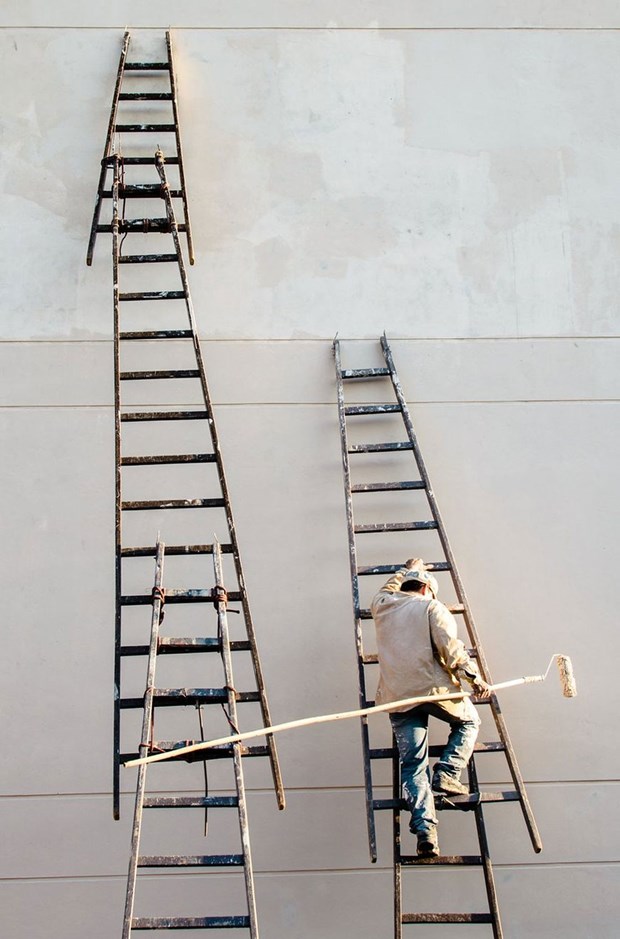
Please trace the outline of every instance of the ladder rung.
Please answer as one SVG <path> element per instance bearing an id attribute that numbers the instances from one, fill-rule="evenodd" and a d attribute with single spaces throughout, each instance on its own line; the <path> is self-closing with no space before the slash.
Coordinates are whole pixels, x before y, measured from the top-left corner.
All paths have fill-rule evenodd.
<path id="1" fill-rule="evenodd" d="M 395 573 L 396 571 L 400 570 L 402 565 L 378 565 L 370 567 L 362 567 L 357 569 L 357 576 L 363 576 Z M 446 562 L 425 563 L 425 568 L 430 571 L 447 571 L 451 570 L 451 566 Z"/>
<path id="2" fill-rule="evenodd" d="M 346 416 L 351 416 L 377 414 L 401 412 L 401 407 L 397 404 L 387 404 L 379 405 L 360 405 L 346 406 L 344 412 Z"/>
<path id="3" fill-rule="evenodd" d="M 505 745 L 499 741 L 492 741 L 490 742 L 476 742 L 474 749 L 475 753 L 494 752 L 505 752 Z M 369 759 L 390 759 L 394 756 L 396 751 L 392 748 L 373 748 L 368 751 Z M 514 801 L 513 790 L 504 792 L 499 794 L 505 798 L 494 798 L 497 793 L 485 793 L 484 795 L 489 797 L 488 801 Z M 429 747 L 429 756 L 440 756 L 444 748 L 438 745 L 433 745 Z M 382 808 L 394 808 L 396 803 L 392 800 L 377 800 L 377 804 Z M 406 808 L 406 804 L 403 800 L 400 804 L 403 809 Z"/>
<path id="4" fill-rule="evenodd" d="M 156 184 L 138 184 L 119 187 L 119 199 L 123 200 L 130 198 L 164 198 L 161 186 Z M 102 198 L 107 199 L 113 198 L 113 190 L 104 189 L 100 194 Z M 169 190 L 169 195 L 173 198 L 182 198 L 183 194 L 181 190 Z"/>
<path id="5" fill-rule="evenodd" d="M 147 867 L 197 867 L 208 866 L 213 867 L 236 866 L 243 866 L 243 854 L 225 854 L 223 855 L 204 855 L 182 856 L 177 855 L 161 856 L 144 855 L 138 857 L 138 867 L 142 868 Z"/>
<path id="6" fill-rule="evenodd" d="M 404 441 L 400 442 L 389 442 L 373 444 L 360 444 L 349 447 L 347 451 L 350 454 L 365 453 L 405 451 L 412 450 L 414 445 L 409 441 Z"/>
<path id="7" fill-rule="evenodd" d="M 420 857 L 416 855 L 414 856 L 401 856 L 399 860 L 403 866 L 411 866 L 421 864 L 430 864 L 436 866 L 482 866 L 482 858 L 478 856 L 459 855 L 434 857 Z"/>
<path id="8" fill-rule="evenodd" d="M 119 300 L 124 302 L 135 301 L 169 300 L 186 299 L 186 292 L 177 290 L 167 290 L 163 291 L 131 292 L 119 294 Z"/>
<path id="9" fill-rule="evenodd" d="M 116 124 L 114 129 L 116 133 L 172 133 L 176 132 L 176 125 L 168 123 L 156 123 L 152 124 Z"/>
<path id="10" fill-rule="evenodd" d="M 129 93 L 125 92 L 121 92 L 118 97 L 119 100 L 124 100 L 128 101 L 133 100 L 146 100 L 151 101 L 168 100 L 172 100 L 173 97 L 171 92 L 133 92 Z"/>
<path id="11" fill-rule="evenodd" d="M 224 745 L 215 747 L 198 750 L 188 754 L 183 754 L 178 757 L 171 757 L 167 762 L 175 763 L 180 761 L 187 762 L 194 762 L 230 759 L 233 755 L 233 745 Z M 245 758 L 265 757 L 271 754 L 268 746 L 248 746 L 240 745 L 240 755 Z M 168 752 L 183 746 L 201 742 L 197 740 L 185 740 L 180 742 L 173 742 L 159 741 L 154 744 L 152 752 Z M 130 760 L 138 759 L 140 755 L 138 752 L 120 753 L 120 762 L 124 763 Z"/>
<path id="12" fill-rule="evenodd" d="M 341 377 L 343 380 L 360 378 L 370 378 L 388 376 L 390 373 L 388 368 L 382 367 L 378 368 L 352 369 L 341 370 Z"/>
<path id="13" fill-rule="evenodd" d="M 179 369 L 177 370 L 139 371 L 135 371 L 121 372 L 119 376 L 120 380 L 152 380 L 171 379 L 200 378 L 200 371 L 197 369 Z"/>
<path id="14" fill-rule="evenodd" d="M 232 916 L 184 917 L 136 917 L 131 919 L 131 930 L 139 930 L 186 929 L 190 930 L 199 929 L 250 928 L 250 918 L 246 915 Z"/>
<path id="15" fill-rule="evenodd" d="M 238 807 L 239 801 L 237 796 L 188 796 L 168 797 L 161 796 L 157 797 L 146 797 L 143 804 L 144 808 L 156 809 L 165 808 L 233 808 Z"/>
<path id="16" fill-rule="evenodd" d="M 194 544 L 192 545 L 165 545 L 164 551 L 165 555 L 172 556 L 199 555 L 204 555 L 213 554 L 213 544 Z M 141 546 L 139 547 L 130 547 L 121 549 L 121 557 L 155 557 L 156 551 L 155 546 Z M 228 554 L 233 553 L 233 545 L 227 543 L 220 545 L 220 550 L 222 554 Z"/>
<path id="17" fill-rule="evenodd" d="M 168 218 L 154 217 L 145 218 L 123 219 L 119 221 L 119 232 L 124 233 L 134 233 L 147 234 L 152 232 L 161 233 L 171 233 L 171 227 Z M 96 231 L 104 233 L 111 233 L 113 229 L 112 223 L 108 224 L 98 224 Z M 179 223 L 178 228 L 179 232 L 184 232 L 186 229 L 185 223 Z"/>
<path id="18" fill-rule="evenodd" d="M 153 703 L 158 706 L 172 707 L 188 705 L 209 704 L 219 704 L 228 700 L 228 692 L 226 688 L 173 688 L 169 689 L 153 689 Z M 238 703 L 252 703 L 261 701 L 260 694 L 257 690 L 248 692 L 237 692 L 236 699 Z M 144 705 L 144 697 L 138 698 L 124 698 L 120 700 L 120 708 L 128 710 L 138 708 L 142 709 Z"/>
<path id="19" fill-rule="evenodd" d="M 354 531 L 356 534 L 365 533 L 375 533 L 397 531 L 404 531 L 427 530 L 437 529 L 438 525 L 435 521 L 410 521 L 412 522 L 392 523 L 383 523 L 360 525 L 355 526 Z"/>
<path id="20" fill-rule="evenodd" d="M 484 792 L 466 795 L 455 795 L 445 794 L 445 798 L 437 800 L 436 809 L 443 810 L 452 808 L 463 810 L 473 808 L 479 804 L 485 804 L 502 803 L 519 801 L 519 793 L 515 790 L 499 792 Z M 384 799 L 375 799 L 372 807 L 377 811 L 400 809 L 405 812 L 407 806 L 404 800 Z M 395 751 L 386 749 L 385 756 L 391 759 L 396 755 Z M 442 748 L 436 747 L 433 756 L 439 756 Z"/>
<path id="21" fill-rule="evenodd" d="M 143 71 L 168 71 L 170 67 L 169 62 L 125 62 L 124 67 L 124 71 L 132 71 L 136 70 Z"/>
<path id="22" fill-rule="evenodd" d="M 121 414 L 121 422 L 157 421 L 180 420 L 191 420 L 208 419 L 208 411 L 204 411 L 168 411 L 126 412 Z"/>
<path id="23" fill-rule="evenodd" d="M 158 654 L 188 654 L 221 652 L 221 644 L 219 640 L 211 637 L 203 638 L 178 638 L 160 638 L 157 650 Z M 129 645 L 120 647 L 120 655 L 125 656 L 148 655 L 150 650 L 149 645 Z M 230 640 L 231 651 L 251 651 L 251 643 L 247 640 Z"/>
<path id="24" fill-rule="evenodd" d="M 214 498 L 210 499 L 182 499 L 160 500 L 130 501 L 123 501 L 121 504 L 121 511 L 145 511 L 165 509 L 175 509 L 216 508 L 225 507 L 226 503 L 223 498 Z"/>
<path id="25" fill-rule="evenodd" d="M 378 657 L 377 653 L 365 653 L 359 657 L 363 665 L 371 665 L 378 664 Z M 372 616 L 369 610 L 361 612 L 368 613 L 368 616 L 360 616 L 359 619 L 372 619 Z M 468 649 L 468 654 L 473 658 L 477 657 L 477 652 L 472 649 Z M 151 550 L 151 556 L 152 554 L 152 548 Z"/>
<path id="26" fill-rule="evenodd" d="M 136 156 L 138 157 L 124 157 L 120 160 L 123 165 L 155 165 L 155 161 L 154 157 Z M 166 157 L 165 161 L 167 165 L 179 165 L 179 158 L 175 156 L 176 157 Z"/>
<path id="27" fill-rule="evenodd" d="M 447 605 L 447 609 L 454 615 L 460 615 L 465 613 L 465 607 L 461 604 L 454 604 L 450 605 Z M 372 620 L 372 615 L 370 608 L 362 608 L 357 611 L 357 617 L 361 620 Z M 470 656 L 474 656 L 477 654 L 475 650 L 469 650 Z M 375 658 L 371 661 L 376 661 L 376 655 Z"/>
<path id="28" fill-rule="evenodd" d="M 192 330 L 148 330 L 146 331 L 139 331 L 121 332 L 118 337 L 122 340 L 148 340 L 171 339 L 184 339 L 193 338 L 193 334 Z"/>
<path id="29" fill-rule="evenodd" d="M 221 649 L 221 643 L 217 638 L 209 637 L 197 637 L 193 638 L 173 637 L 160 638 L 158 651 L 161 653 L 184 653 L 207 652 L 219 652 Z M 230 640 L 230 645 L 231 651 L 250 651 L 252 647 L 249 640 Z"/>
<path id="30" fill-rule="evenodd" d="M 351 485 L 351 493 L 375 492 L 411 490 L 426 489 L 426 484 L 421 480 L 416 480 L 412 481 L 404 481 L 380 483 L 358 484 Z"/>
<path id="31" fill-rule="evenodd" d="M 169 254 L 155 254 L 133 255 L 119 256 L 119 263 L 124 264 L 160 263 L 177 262 L 178 258 L 177 254 L 167 253 Z"/>
<path id="32" fill-rule="evenodd" d="M 121 458 L 121 466 L 151 465 L 216 462 L 216 455 L 211 453 L 198 453 L 196 454 L 178 454 L 133 456 L 129 456 Z"/>
<path id="33" fill-rule="evenodd" d="M 186 590 L 166 590 L 166 603 L 214 602 L 211 590 L 203 589 L 190 589 Z M 139 594 L 135 595 L 122 595 L 119 602 L 124 606 L 143 605 L 152 605 L 152 596 L 149 594 Z M 240 602 L 243 598 L 242 593 L 237 591 L 228 591 L 228 600 L 234 602 Z"/>
<path id="34" fill-rule="evenodd" d="M 401 922 L 404 924 L 447 924 L 451 923 L 474 924 L 493 923 L 493 916 L 489 913 L 410 913 L 403 914 Z"/>

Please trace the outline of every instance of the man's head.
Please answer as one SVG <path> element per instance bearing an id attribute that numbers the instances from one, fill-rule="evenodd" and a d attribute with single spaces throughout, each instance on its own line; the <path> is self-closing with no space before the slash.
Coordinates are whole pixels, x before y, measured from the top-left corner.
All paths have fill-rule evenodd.
<path id="1" fill-rule="evenodd" d="M 436 599 L 438 592 L 438 585 L 437 580 L 427 571 L 414 569 L 408 571 L 401 583 L 400 589 L 402 592 L 425 593 L 429 592 Z"/>

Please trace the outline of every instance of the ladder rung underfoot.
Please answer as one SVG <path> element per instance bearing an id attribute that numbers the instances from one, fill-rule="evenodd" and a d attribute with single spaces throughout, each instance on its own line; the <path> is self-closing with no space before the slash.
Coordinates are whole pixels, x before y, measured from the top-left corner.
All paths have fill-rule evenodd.
<path id="1" fill-rule="evenodd" d="M 158 649 L 158 654 L 189 654 L 221 652 L 221 644 L 219 640 L 211 637 L 199 638 L 166 637 L 159 640 Z M 148 655 L 150 650 L 149 645 L 129 645 L 120 647 L 120 655 L 125 656 Z M 251 651 L 251 645 L 248 640 L 230 640 L 231 651 Z"/>
<path id="2" fill-rule="evenodd" d="M 172 339 L 189 339 L 193 338 L 194 334 L 191 330 L 182 329 L 176 330 L 163 330 L 129 331 L 121 332 L 119 335 L 120 340 L 149 340 Z"/>
<path id="3" fill-rule="evenodd" d="M 122 511 L 144 511 L 166 509 L 176 510 L 181 509 L 210 508 L 214 508 L 225 507 L 226 504 L 224 498 L 214 498 L 212 499 L 186 499 L 164 500 L 130 501 L 125 501 L 121 503 L 121 507 Z"/>
<path id="4" fill-rule="evenodd" d="M 412 522 L 390 523 L 382 523 L 355 525 L 354 530 L 355 534 L 368 533 L 376 533 L 398 531 L 432 530 L 438 528 L 437 522 L 433 521 L 410 521 Z"/>
<path id="5" fill-rule="evenodd" d="M 404 924 L 455 924 L 459 923 L 466 924 L 490 924 L 494 921 L 492 915 L 488 913 L 409 913 L 403 914 L 401 922 Z"/>
<path id="6" fill-rule="evenodd" d="M 354 405 L 344 407 L 345 416 L 371 415 L 389 413 L 397 413 L 402 411 L 398 404 L 375 404 L 373 405 Z"/>
<path id="7" fill-rule="evenodd" d="M 162 254 L 142 254 L 119 256 L 119 264 L 132 264 L 155 263 L 170 263 L 178 261 L 178 256 L 174 253 L 167 253 Z"/>
<path id="8" fill-rule="evenodd" d="M 213 597 L 210 590 L 202 589 L 191 589 L 187 590 L 166 590 L 166 603 L 174 603 L 213 602 Z M 149 594 L 138 594 L 136 595 L 123 595 L 120 599 L 121 605 L 131 606 L 134 605 L 152 605 L 152 596 Z M 242 596 L 241 592 L 233 591 L 229 591 L 227 595 L 229 601 L 237 602 L 242 600 Z"/>
<path id="9" fill-rule="evenodd" d="M 200 371 L 197 369 L 174 369 L 172 370 L 140 371 L 135 371 L 121 372 L 119 376 L 120 380 L 124 381 L 131 380 L 154 380 L 173 379 L 200 378 Z"/>
<path id="10" fill-rule="evenodd" d="M 360 444 L 349 447 L 347 451 L 350 454 L 407 451 L 412 450 L 414 445 L 409 441 L 399 441 L 397 442 L 389 442 L 373 444 Z"/>
<path id="11" fill-rule="evenodd" d="M 150 930 L 177 929 L 181 930 L 239 928 L 250 928 L 250 917 L 245 915 L 237 916 L 180 917 L 136 917 L 131 920 L 131 930 Z"/>
<path id="12" fill-rule="evenodd" d="M 119 293 L 119 300 L 128 302 L 133 301 L 145 301 L 168 300 L 186 299 L 186 293 L 181 290 L 163 290 L 161 291 L 150 291 Z"/>
<path id="13" fill-rule="evenodd" d="M 356 484 L 351 486 L 351 493 L 379 492 L 412 490 L 425 489 L 427 485 L 421 480 L 414 480 L 412 481 L 402 481 L 378 483 Z"/>
<path id="14" fill-rule="evenodd" d="M 138 867 L 156 867 L 160 868 L 177 867 L 201 867 L 205 866 L 214 867 L 243 866 L 243 854 L 224 854 L 222 855 L 194 855 L 190 856 L 170 855 L 159 856 L 155 855 L 143 855 L 138 857 Z"/>
<path id="15" fill-rule="evenodd" d="M 236 808 L 239 804 L 238 796 L 176 796 L 172 797 L 168 796 L 158 796 L 156 797 L 146 797 L 144 801 L 144 808 L 154 809 L 173 808 Z"/>
<path id="16" fill-rule="evenodd" d="M 201 555 L 213 555 L 213 544 L 194 544 L 192 545 L 165 545 L 165 555 L 172 556 Z M 121 549 L 121 557 L 155 557 L 156 549 L 152 546 L 141 546 L 139 547 L 129 547 Z M 221 554 L 228 554 L 233 553 L 233 548 L 232 544 L 221 544 L 220 548 Z"/>
<path id="17" fill-rule="evenodd" d="M 153 701 L 155 705 L 162 707 L 172 707 L 188 705 L 209 704 L 219 704 L 228 700 L 228 690 L 224 688 L 171 688 L 167 689 L 153 689 Z M 252 703 L 260 701 L 260 693 L 256 691 L 236 692 L 236 700 L 240 703 Z M 122 709 L 131 710 L 137 708 L 143 709 L 144 703 L 144 696 L 137 698 L 124 698 L 119 702 Z"/>
<path id="18" fill-rule="evenodd" d="M 157 411 L 135 412 L 125 412 L 121 414 L 121 422 L 161 421 L 184 420 L 195 420 L 206 419 L 210 416 L 205 409 L 204 411 Z"/>
<path id="19" fill-rule="evenodd" d="M 371 378 L 389 376 L 390 373 L 388 368 L 382 367 L 377 368 L 353 369 L 341 370 L 341 376 L 344 380 L 360 378 Z"/>
<path id="20" fill-rule="evenodd" d="M 492 741 L 490 742 L 476 742 L 474 749 L 476 753 L 491 752 L 504 752 L 505 748 L 504 744 L 499 741 Z M 384 748 L 371 748 L 368 752 L 370 759 L 391 759 L 397 752 L 389 746 Z M 429 755 L 432 757 L 440 756 L 444 748 L 439 745 L 433 745 L 429 747 Z M 392 800 L 378 800 L 382 808 L 388 807 L 393 808 L 397 804 Z M 404 811 L 407 808 L 406 803 L 402 800 L 399 804 Z M 503 801 L 511 801 L 509 798 Z"/>
<path id="21" fill-rule="evenodd" d="M 436 810 L 465 810 L 473 808 L 480 804 L 494 804 L 519 801 L 519 793 L 515 790 L 497 792 L 484 792 L 466 795 L 446 795 L 437 801 Z M 390 799 L 375 799 L 373 803 L 373 808 L 378 811 L 392 811 L 397 808 L 406 811 L 407 807 L 405 801 Z M 391 760 L 395 754 L 389 753 Z"/>

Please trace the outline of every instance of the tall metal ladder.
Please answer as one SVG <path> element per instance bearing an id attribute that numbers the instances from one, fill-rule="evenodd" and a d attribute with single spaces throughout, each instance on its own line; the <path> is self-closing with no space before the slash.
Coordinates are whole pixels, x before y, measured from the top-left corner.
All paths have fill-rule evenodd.
<path id="1" fill-rule="evenodd" d="M 122 135 L 136 144 L 138 152 L 146 135 L 147 139 L 160 141 L 162 137 L 174 140 L 174 149 L 166 146 L 168 164 L 178 168 L 179 187 L 171 191 L 171 197 L 182 201 L 184 217 L 178 228 L 185 233 L 190 264 L 194 264 L 194 257 L 180 133 L 176 82 L 170 31 L 166 32 L 166 61 L 128 62 L 127 57 L 131 40 L 130 33 L 126 30 L 123 39 L 101 167 L 87 252 L 87 264 L 91 266 L 97 234 L 101 232 L 111 233 L 111 224 L 99 222 L 104 200 L 112 198 L 108 178 L 113 152 L 119 149 L 117 142 Z M 122 200 L 160 198 L 159 185 L 150 183 L 124 184 L 120 194 Z M 123 219 L 121 231 L 168 231 L 167 219 L 147 217 L 129 220 Z M 153 146 L 149 145 L 147 153 L 135 153 L 124 157 L 124 166 L 137 166 L 152 165 Z M 133 82 L 136 77 L 141 82 L 137 88 Z M 125 79 L 130 91 L 123 91 Z"/>
<path id="2" fill-rule="evenodd" d="M 425 465 L 387 339 L 384 334 L 380 341 L 384 365 L 380 367 L 346 369 L 342 367 L 340 342 L 335 338 L 333 346 L 335 361 L 349 547 L 350 567 L 358 669 L 360 707 L 372 706 L 366 686 L 375 689 L 377 676 L 377 653 L 365 649 L 363 622 L 372 619 L 370 609 L 362 604 L 359 578 L 381 578 L 372 592 L 378 590 L 386 576 L 398 570 L 404 561 L 361 565 L 358 561 L 358 537 L 372 533 L 436 532 L 444 558 L 425 563 L 428 570 L 449 573 L 457 603 L 447 604 L 452 613 L 462 619 L 471 647 L 470 654 L 477 659 L 482 676 L 490 683 L 490 674 L 463 585 Z M 474 814 L 480 854 L 443 856 L 422 861 L 415 856 L 401 853 L 400 814 L 407 805 L 401 797 L 400 767 L 394 738 L 390 748 L 371 746 L 369 720 L 362 717 L 361 722 L 369 849 L 372 862 L 377 860 L 375 811 L 392 811 L 394 882 L 394 939 L 401 939 L 403 925 L 479 923 L 490 925 L 495 939 L 502 939 L 502 930 L 484 817 L 484 806 L 491 803 L 519 802 L 534 850 L 542 851 L 542 844 L 515 755 L 497 698 L 493 695 L 488 699 L 474 702 L 490 710 L 498 739 L 488 742 L 478 742 L 468 768 L 470 795 L 441 800 L 437 806 L 438 810 L 469 811 Z M 429 865 L 438 868 L 482 867 L 489 911 L 480 913 L 431 913 L 402 911 L 402 869 L 425 868 Z M 360 476 L 352 474 L 351 457 L 362 462 L 364 455 L 393 454 L 411 451 L 416 471 L 413 478 L 384 482 L 357 481 Z M 402 419 L 406 439 L 380 443 L 349 443 L 349 420 L 392 421 Z M 481 792 L 478 783 L 478 760 L 485 754 L 503 754 L 514 786 L 514 790 Z M 356 524 L 355 513 L 360 506 L 359 500 L 367 500 L 377 493 L 399 494 L 399 521 Z M 344 385 L 351 383 L 372 383 L 380 387 L 375 400 L 382 403 L 346 404 Z M 381 761 L 392 761 L 392 799 L 380 798 L 373 777 L 373 765 Z M 407 522 L 415 490 L 422 492 L 422 518 Z M 441 747 L 430 746 L 430 756 L 440 755 Z"/>
<path id="3" fill-rule="evenodd" d="M 130 939 L 134 931 L 179 929 L 188 930 L 219 929 L 248 929 L 250 939 L 258 939 L 258 928 L 242 760 L 245 748 L 237 743 L 210 752 L 212 756 L 232 754 L 234 770 L 234 794 L 198 796 L 182 794 L 147 795 L 147 764 L 139 765 L 132 833 L 132 849 L 129 867 L 122 939 Z M 215 869 L 236 869 L 243 868 L 247 913 L 233 915 L 181 916 L 177 915 L 134 916 L 139 869 L 150 873 L 154 870 L 173 872 L 192 868 Z M 166 810 L 170 812 L 198 808 L 206 813 L 211 809 L 222 810 L 237 809 L 241 848 L 236 853 L 197 855 L 141 855 L 140 848 L 144 809 Z M 155 711 L 163 693 L 155 687 L 158 656 L 169 650 L 160 637 L 160 626 L 167 597 L 163 584 L 165 544 L 158 540 L 156 547 L 155 579 L 152 595 L 152 612 L 140 750 L 140 757 L 153 753 L 155 729 Z M 224 583 L 220 545 L 216 541 L 213 546 L 213 571 L 215 584 L 210 598 L 217 612 L 217 631 L 209 642 L 221 658 L 228 721 L 232 727 L 237 727 L 237 705 L 232 662 L 232 649 L 227 614 L 227 595 Z M 175 877 L 165 878 L 167 888 L 175 885 Z M 171 903 L 167 897 L 163 902 Z"/>
<path id="4" fill-rule="evenodd" d="M 116 513 L 116 595 L 113 813 L 117 819 L 120 814 L 120 765 L 133 754 L 122 752 L 121 713 L 142 707 L 142 699 L 123 693 L 122 668 L 125 659 L 148 654 L 148 647 L 124 642 L 125 621 L 134 606 L 151 605 L 150 595 L 124 592 L 125 566 L 153 554 L 157 528 L 145 546 L 128 543 L 124 533 L 130 518 L 150 512 L 181 513 L 184 532 L 200 511 L 213 510 L 209 517 L 217 519 L 206 530 L 213 531 L 225 523 L 229 539 L 220 547 L 223 555 L 231 555 L 238 589 L 229 593 L 229 599 L 240 602 L 245 634 L 232 648 L 250 655 L 256 689 L 239 695 L 238 702 L 258 703 L 263 726 L 272 724 L 241 560 L 231 502 L 179 236 L 163 155 L 159 149 L 152 161 L 159 177 L 159 188 L 166 207 L 166 220 L 174 251 L 167 254 L 121 254 L 120 232 L 128 230 L 121 215 L 121 195 L 124 159 L 114 153 L 110 158 L 113 169 L 112 202 L 112 234 L 114 317 Z M 201 401 L 201 408 L 183 408 L 136 410 L 123 404 L 122 390 L 137 383 L 148 391 L 162 382 L 173 382 L 190 380 Z M 217 472 L 198 484 L 216 490 L 206 497 L 188 498 L 126 499 L 123 493 L 129 479 L 132 488 L 153 487 L 152 470 L 164 475 L 163 485 L 181 485 L 180 478 L 197 464 L 210 464 Z M 156 262 L 175 261 L 182 289 L 122 292 L 118 283 L 121 266 L 149 264 L 149 273 Z M 156 705 L 219 704 L 228 699 L 224 688 L 178 688 L 159 692 Z M 218 652 L 220 648 L 209 639 L 181 638 L 160 640 L 161 652 L 181 655 Z M 182 421 L 184 441 L 193 426 L 207 427 L 210 446 L 198 452 L 180 452 L 174 440 L 163 443 L 162 437 L 171 437 Z M 138 349 L 141 361 L 159 352 L 169 362 L 182 352 L 189 367 L 175 368 L 124 369 L 124 357 Z M 141 303 L 155 303 L 159 312 L 146 314 L 160 322 L 172 318 L 173 328 L 121 329 L 121 325 Z M 265 748 L 248 748 L 246 756 L 268 754 L 279 807 L 284 809 L 285 799 L 276 747 L 271 735 Z M 183 543 L 166 545 L 165 555 L 181 557 L 186 568 L 197 555 L 213 554 L 213 543 L 192 543 L 184 538 Z M 197 604 L 211 601 L 211 590 L 200 587 L 167 590 L 167 604 Z M 127 427 L 157 428 L 150 438 L 146 430 L 132 446 L 142 451 L 125 453 L 121 431 Z M 189 328 L 176 328 L 180 300 Z"/>

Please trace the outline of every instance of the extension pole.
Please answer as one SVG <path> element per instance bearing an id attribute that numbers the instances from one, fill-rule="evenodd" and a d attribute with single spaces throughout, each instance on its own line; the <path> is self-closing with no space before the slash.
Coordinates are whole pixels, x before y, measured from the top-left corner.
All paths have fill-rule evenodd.
<path id="1" fill-rule="evenodd" d="M 124 765 L 128 767 L 171 759 L 200 750 L 269 735 L 286 730 L 300 727 L 358 717 L 362 717 L 371 714 L 389 711 L 403 707 L 412 707 L 422 703 L 455 700 L 473 696 L 471 692 L 461 690 L 460 692 L 413 697 L 366 708 L 300 719 L 208 741 L 177 748 L 166 752 L 127 761 Z M 493 691 L 522 684 L 544 680 L 545 676 L 541 675 L 515 679 L 489 686 L 489 690 Z"/>

